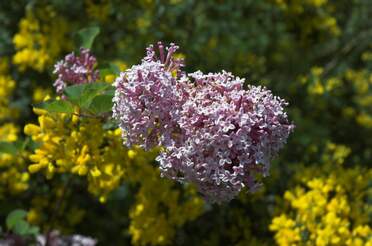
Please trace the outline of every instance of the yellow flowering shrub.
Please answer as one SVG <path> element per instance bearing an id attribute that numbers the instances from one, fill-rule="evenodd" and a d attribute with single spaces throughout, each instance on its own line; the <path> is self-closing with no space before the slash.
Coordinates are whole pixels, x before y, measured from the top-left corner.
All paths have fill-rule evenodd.
<path id="1" fill-rule="evenodd" d="M 372 177 L 372 170 L 364 168 L 363 165 L 357 166 L 350 168 L 346 168 L 345 161 L 352 154 L 351 149 L 346 146 L 329 142 L 326 145 L 320 158 L 320 163 L 321 167 L 315 165 L 308 167 L 298 166 L 303 171 L 295 173 L 293 180 L 300 183 L 306 183 L 314 177 L 317 177 L 325 179 L 330 175 L 336 180 L 335 182 L 343 188 L 345 192 L 352 200 L 349 205 L 351 209 L 349 214 L 353 221 L 358 224 L 366 224 L 370 223 L 370 218 L 366 214 L 372 214 L 372 208 L 366 201 L 367 197 L 371 195 L 372 190 L 369 183 Z"/>
<path id="2" fill-rule="evenodd" d="M 9 105 L 10 100 L 11 96 L 12 95 L 16 85 L 16 83 L 13 79 L 8 73 L 9 68 L 8 67 L 8 60 L 10 60 L 6 57 L 0 57 L 0 120 L 4 120 L 5 119 L 14 117 L 16 113 Z"/>
<path id="3" fill-rule="evenodd" d="M 356 92 L 356 96 L 354 97 L 354 101 L 358 107 L 357 106 L 357 110 L 353 111 L 349 117 L 356 117 L 356 122 L 360 125 L 367 128 L 372 128 L 372 112 L 371 108 L 372 104 L 372 73 L 369 69 L 358 70 L 354 70 L 350 69 L 345 72 L 345 79 L 354 86 L 352 87 Z"/>
<path id="4" fill-rule="evenodd" d="M 281 214 L 273 219 L 269 229 L 275 232 L 275 240 L 280 245 L 372 245 L 372 231 L 369 226 L 371 221 L 369 216 L 372 212 L 372 208 L 368 203 L 368 198 L 372 193 L 372 188 L 369 183 L 372 178 L 372 170 L 358 166 L 351 168 L 344 167 L 344 162 L 351 153 L 351 149 L 343 145 L 328 142 L 324 148 L 321 155 L 320 160 L 321 167 L 315 165 L 308 167 L 299 166 L 298 170 L 302 170 L 295 174 L 294 180 L 305 186 L 297 186 L 293 189 L 285 192 L 284 197 L 287 206 L 287 210 L 281 212 Z"/>
<path id="5" fill-rule="evenodd" d="M 107 19 L 110 13 L 111 8 L 112 6 L 110 0 L 104 0 L 98 3 L 96 1 L 92 0 L 85 0 L 86 9 L 85 7 L 85 9 L 87 13 L 87 15 L 93 19 L 103 22 L 105 22 Z"/>
<path id="6" fill-rule="evenodd" d="M 55 173 L 70 173 L 87 177 L 89 191 L 98 196 L 103 202 L 107 194 L 112 190 L 117 187 L 126 173 L 127 157 L 126 152 L 122 145 L 120 138 L 120 130 L 104 130 L 99 119 L 91 118 L 85 118 L 74 115 L 69 115 L 61 113 L 49 113 L 45 110 L 33 109 L 38 116 L 38 124 L 27 124 L 24 129 L 26 135 L 31 136 L 33 141 L 40 143 L 40 145 L 29 157 L 32 163 L 28 168 L 31 173 L 42 171 L 45 172 L 47 178 L 52 178 Z"/>
<path id="7" fill-rule="evenodd" d="M 324 69 L 320 67 L 313 67 L 309 76 L 302 76 L 300 79 L 302 83 L 307 85 L 308 94 L 314 96 L 310 99 L 317 103 L 317 107 L 323 108 L 326 106 L 324 101 L 319 101 L 319 97 L 327 101 L 330 96 L 339 96 L 348 93 L 353 92 L 352 101 L 354 105 L 346 105 L 342 110 L 342 115 L 350 119 L 355 119 L 360 126 L 368 128 L 372 128 L 372 113 L 371 109 L 372 103 L 372 74 L 370 70 L 366 69 L 348 69 L 336 76 L 326 77 Z"/>
<path id="8" fill-rule="evenodd" d="M 83 221 L 86 211 L 77 204 L 68 202 L 69 200 L 64 193 L 63 186 L 55 187 L 49 191 L 48 196 L 44 195 L 35 195 L 31 200 L 31 205 L 27 215 L 27 221 L 32 224 L 37 225 L 45 229 L 50 228 L 54 228 L 65 233 L 73 233 L 72 228 L 79 223 Z M 58 219 L 63 215 L 63 221 L 59 222 Z M 58 203 L 58 210 L 55 209 Z"/>
<path id="9" fill-rule="evenodd" d="M 181 226 L 187 221 L 194 219 L 203 212 L 203 201 L 196 193 L 195 188 L 187 187 L 183 195 L 180 189 L 175 189 L 175 183 L 161 178 L 158 169 L 149 163 L 155 158 L 155 150 L 151 152 L 145 152 L 140 149 L 127 150 L 122 144 L 120 129 L 112 130 L 104 130 L 100 119 L 60 113 L 50 113 L 44 110 L 34 108 L 34 112 L 38 115 L 38 124 L 27 124 L 24 129 L 25 134 L 31 136 L 33 141 L 37 142 L 39 145 L 29 157 L 31 162 L 28 168 L 31 173 L 42 172 L 50 179 L 57 173 L 68 173 L 86 177 L 89 191 L 99 197 L 100 202 L 106 202 L 107 195 L 124 181 L 139 187 L 135 202 L 130 211 L 129 217 L 131 218 L 129 232 L 132 236 L 132 242 L 136 245 L 161 245 L 168 244 L 173 239 L 177 227 Z M 30 221 L 37 223 L 43 206 L 34 206 L 30 215 Z"/>
<path id="10" fill-rule="evenodd" d="M 36 86 L 33 90 L 32 99 L 33 103 L 39 103 L 43 101 L 44 99 L 45 98 L 50 97 L 52 93 L 50 89 L 41 87 L 40 86 Z"/>
<path id="11" fill-rule="evenodd" d="M 175 189 L 175 183 L 169 180 L 161 178 L 158 168 L 150 165 L 143 165 L 143 151 L 139 149 L 128 150 L 128 155 L 130 159 L 135 160 L 136 165 L 132 165 L 129 170 L 130 174 L 128 176 L 129 182 L 140 185 L 136 198 L 135 204 L 131 208 L 129 216 L 131 220 L 129 228 L 129 232 L 132 236 L 132 241 L 134 245 L 167 245 L 171 243 L 177 229 L 187 222 L 196 219 L 203 211 L 204 202 L 201 197 L 196 194 L 196 189 L 190 186 L 186 187 L 184 195 L 179 190 Z"/>
<path id="12" fill-rule="evenodd" d="M 299 186 L 292 190 L 285 193 L 284 197 L 289 204 L 289 211 L 273 219 L 269 229 L 275 232 L 275 240 L 280 245 L 372 245 L 372 231 L 368 224 L 368 222 L 364 224 L 358 223 L 353 216 L 350 204 L 354 201 L 348 195 L 343 185 L 338 182 L 338 178 L 334 174 L 326 178 L 314 178 L 306 182 L 306 187 Z M 363 175 L 363 179 L 371 180 L 372 172 L 370 171 Z M 367 187 L 352 187 L 357 188 L 367 189 Z M 364 209 L 362 207 L 353 209 Z M 363 215 L 368 217 L 368 214 Z"/>
<path id="13" fill-rule="evenodd" d="M 17 153 L 0 153 L 0 200 L 6 199 L 6 194 L 16 194 L 24 191 L 28 189 L 29 185 L 28 184 L 29 179 L 29 175 L 25 168 L 24 154 L 22 151 Z M 4 142 L 13 143 L 18 140 L 18 128 L 12 123 L 6 123 L 0 126 L 0 142 Z"/>
<path id="14" fill-rule="evenodd" d="M 23 156 L 24 155 L 23 151 L 14 150 L 6 153 L 0 152 L 0 200 L 6 199 L 6 194 L 16 194 L 24 191 L 28 189 L 29 174 L 25 171 L 25 164 Z M 11 121 L 16 115 L 16 110 L 9 105 L 16 83 L 9 74 L 7 61 L 9 60 L 5 57 L 0 59 L 0 133 L 0 142 L 12 145 L 18 140 L 19 129 L 17 125 Z"/>
<path id="15" fill-rule="evenodd" d="M 13 42 L 16 49 L 16 52 L 13 57 L 13 63 L 18 66 L 21 71 L 23 71 L 27 68 L 31 68 L 37 71 L 42 72 L 48 66 L 52 65 L 55 60 L 62 50 L 72 47 L 69 41 L 65 38 L 68 30 L 68 26 L 66 21 L 56 13 L 54 9 L 50 6 L 45 6 L 45 7 L 34 9 L 30 8 L 26 9 L 26 16 L 19 21 L 19 31 L 13 36 Z"/>
<path id="16" fill-rule="evenodd" d="M 303 42 L 312 39 L 309 37 L 315 33 L 325 34 L 332 36 L 339 36 L 341 32 L 340 28 L 334 15 L 335 13 L 335 6 L 332 1 L 324 0 L 273 0 L 273 3 L 281 9 L 285 14 L 288 22 L 292 27 L 297 28 L 300 32 L 300 37 Z"/>
<path id="17" fill-rule="evenodd" d="M 10 142 L 14 142 L 17 140 L 18 136 L 17 137 L 18 132 L 18 128 L 12 123 L 6 123 L 2 125 L 0 129 L 0 137 L 1 141 Z"/>
<path id="18" fill-rule="evenodd" d="M 8 95 L 12 92 L 15 87 L 15 82 L 10 76 L 6 75 L 1 75 L 0 78 L 0 101 L 1 105 L 5 105 L 9 103 Z"/>
<path id="19" fill-rule="evenodd" d="M 329 78 L 325 80 L 325 79 L 321 78 L 324 73 L 324 69 L 320 67 L 313 67 L 310 72 L 310 74 L 309 78 L 305 77 L 302 77 L 301 80 L 304 83 L 309 83 L 307 90 L 310 95 L 318 96 L 322 96 L 326 93 L 331 93 L 342 86 L 342 78 L 334 77 Z"/>

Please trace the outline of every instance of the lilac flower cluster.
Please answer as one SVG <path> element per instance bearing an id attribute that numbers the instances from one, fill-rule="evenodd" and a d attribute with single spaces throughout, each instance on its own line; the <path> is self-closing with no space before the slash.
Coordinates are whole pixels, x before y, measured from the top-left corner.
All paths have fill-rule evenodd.
<path id="1" fill-rule="evenodd" d="M 163 45 L 159 43 L 160 59 L 156 59 L 155 52 L 152 46 L 148 50 L 147 56 L 143 59 L 141 64 L 133 67 L 120 75 L 115 82 L 116 90 L 113 109 L 114 117 L 118 120 L 123 132 L 124 143 L 129 146 L 136 144 L 148 149 L 158 145 L 162 146 L 162 150 L 157 159 L 160 164 L 160 169 L 163 176 L 182 182 L 187 181 L 196 184 L 199 190 L 209 201 L 216 202 L 230 201 L 246 186 L 253 192 L 259 185 L 256 177 L 268 175 L 270 162 L 284 144 L 294 126 L 288 122 L 287 115 L 284 111 L 285 101 L 272 95 L 270 91 L 261 87 L 249 86 L 247 90 L 243 89 L 244 80 L 226 72 L 205 74 L 199 71 L 187 75 L 181 71 L 182 63 L 172 62 L 172 55 L 175 51 L 174 46 L 169 47 L 167 57 L 164 53 Z"/>
<path id="2" fill-rule="evenodd" d="M 55 86 L 57 94 L 62 94 L 65 87 L 69 85 L 87 83 L 95 82 L 99 77 L 99 71 L 95 69 L 97 62 L 96 58 L 92 55 L 89 49 L 81 48 L 80 51 L 80 55 L 76 56 L 73 52 L 65 56 L 64 60 L 62 60 L 55 64 L 54 74 L 58 75 L 57 79 L 53 85 Z"/>

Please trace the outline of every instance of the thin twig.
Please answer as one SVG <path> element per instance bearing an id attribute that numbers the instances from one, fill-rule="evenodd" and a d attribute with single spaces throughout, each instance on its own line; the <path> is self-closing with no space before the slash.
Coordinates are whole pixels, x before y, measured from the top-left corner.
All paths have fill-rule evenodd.
<path id="1" fill-rule="evenodd" d="M 372 29 L 370 29 L 365 31 L 364 31 L 355 36 L 342 47 L 339 52 L 340 55 L 335 57 L 329 62 L 325 65 L 324 74 L 327 74 L 336 67 L 339 61 L 339 59 L 348 54 L 355 46 L 360 45 L 360 40 L 367 38 L 372 35 Z"/>
<path id="2" fill-rule="evenodd" d="M 50 222 L 46 234 L 46 239 L 45 246 L 51 246 L 50 242 L 51 238 L 51 234 L 53 230 L 54 222 L 54 221 L 57 217 L 60 211 L 59 211 L 64 200 L 68 190 L 71 184 L 72 178 L 72 176 L 69 176 L 66 183 L 63 188 L 61 196 L 57 200 L 51 215 Z"/>

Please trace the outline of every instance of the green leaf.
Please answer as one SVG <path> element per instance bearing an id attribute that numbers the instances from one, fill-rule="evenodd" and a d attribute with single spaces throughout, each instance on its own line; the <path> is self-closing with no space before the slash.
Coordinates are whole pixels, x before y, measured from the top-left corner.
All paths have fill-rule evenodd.
<path id="1" fill-rule="evenodd" d="M 35 226 L 31 226 L 30 228 L 29 226 L 28 234 L 31 234 L 36 236 L 39 232 L 40 228 L 39 230 L 39 227 Z"/>
<path id="2" fill-rule="evenodd" d="M 107 63 L 100 67 L 100 75 L 103 79 L 106 75 L 114 74 L 112 75 L 119 75 L 121 71 L 120 70 L 119 65 L 118 67 L 115 63 L 109 62 L 111 63 Z"/>
<path id="3" fill-rule="evenodd" d="M 67 96 L 68 100 L 75 104 L 80 105 L 81 103 L 82 98 L 81 97 L 85 88 L 86 84 L 78 84 L 80 85 L 75 85 L 67 87 L 64 90 L 64 94 Z"/>
<path id="4" fill-rule="evenodd" d="M 49 101 L 45 101 L 34 106 L 37 108 L 41 108 L 47 110 L 48 112 L 65 113 L 70 113 L 70 114 L 74 112 L 74 108 L 72 104 L 69 102 L 65 100 L 51 100 Z"/>
<path id="5" fill-rule="evenodd" d="M 115 88 L 112 88 L 108 89 L 106 92 L 105 90 L 105 95 L 109 95 L 113 98 L 115 94 Z"/>
<path id="6" fill-rule="evenodd" d="M 64 92 L 68 99 L 70 101 L 78 106 L 82 108 L 88 108 L 92 101 L 94 97 L 104 93 L 107 90 L 112 88 L 112 86 L 106 83 L 102 83 L 96 82 L 98 83 L 93 83 L 81 84 L 67 87 Z"/>
<path id="7" fill-rule="evenodd" d="M 90 111 L 96 114 L 100 114 L 104 113 L 109 112 L 112 110 L 113 103 L 112 100 L 112 96 L 107 94 L 103 94 L 105 95 L 99 95 L 94 98 L 88 108 Z"/>
<path id="8" fill-rule="evenodd" d="M 29 234 L 30 224 L 23 220 L 19 220 L 14 226 L 12 230 L 13 230 L 13 232 L 19 235 L 24 235 Z"/>
<path id="9" fill-rule="evenodd" d="M 85 47 L 83 48 L 91 49 L 93 43 L 96 37 L 99 33 L 100 32 L 100 28 L 96 26 L 92 27 L 90 27 L 82 29 L 78 32 L 78 35 L 80 43 L 80 47 Z"/>
<path id="10" fill-rule="evenodd" d="M 110 130 L 115 129 L 119 126 L 118 125 L 117 121 L 116 121 L 112 119 L 108 119 L 107 122 L 106 120 L 104 124 L 103 122 L 102 128 L 105 130 Z"/>
<path id="11" fill-rule="evenodd" d="M 10 213 L 9 214 L 6 219 L 6 224 L 8 229 L 11 230 L 12 230 L 19 221 L 23 221 L 23 219 L 27 216 L 27 212 L 25 210 L 17 209 L 15 210 L 14 210 Z"/>
<path id="12" fill-rule="evenodd" d="M 1 141 L 0 144 L 0 153 L 5 153 L 13 155 L 17 154 L 17 148 L 14 143 Z"/>

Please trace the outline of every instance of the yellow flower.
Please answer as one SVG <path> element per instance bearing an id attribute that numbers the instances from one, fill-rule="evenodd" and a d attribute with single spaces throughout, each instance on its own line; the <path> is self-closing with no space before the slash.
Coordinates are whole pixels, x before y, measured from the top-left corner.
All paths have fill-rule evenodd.
<path id="1" fill-rule="evenodd" d="M 105 81 L 106 82 L 111 84 L 112 83 L 113 83 L 116 77 L 115 75 L 109 74 L 111 75 L 106 75 L 104 79 Z"/>
<path id="2" fill-rule="evenodd" d="M 54 60 L 64 48 L 69 48 L 71 43 L 66 40 L 64 40 L 67 29 L 67 25 L 65 20 L 57 16 L 53 9 L 49 5 L 41 9 L 27 9 L 25 17 L 20 20 L 18 33 L 15 34 L 13 38 L 13 42 L 17 51 L 13 57 L 13 63 L 17 65 L 22 72 L 27 68 L 31 68 L 41 72 L 48 66 L 51 65 Z"/>
<path id="3" fill-rule="evenodd" d="M 40 127 L 34 124 L 27 124 L 26 126 L 25 124 L 24 130 L 25 134 L 31 136 L 39 134 L 41 131 Z"/>
<path id="4" fill-rule="evenodd" d="M 111 9 L 111 4 L 110 0 L 104 0 L 99 3 L 95 3 L 95 1 L 91 0 L 85 0 L 86 10 L 88 16 L 99 21 L 104 22 L 106 21 Z"/>
<path id="5" fill-rule="evenodd" d="M 18 128 L 12 123 L 7 123 L 0 126 L 0 141 L 11 142 L 13 142 L 17 140 Z"/>
<path id="6" fill-rule="evenodd" d="M 33 92 L 33 101 L 34 103 L 38 103 L 43 101 L 45 97 L 51 94 L 51 90 L 50 89 L 46 89 L 41 87 L 36 87 Z"/>

